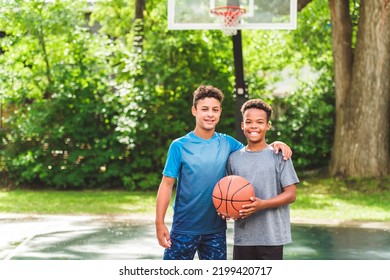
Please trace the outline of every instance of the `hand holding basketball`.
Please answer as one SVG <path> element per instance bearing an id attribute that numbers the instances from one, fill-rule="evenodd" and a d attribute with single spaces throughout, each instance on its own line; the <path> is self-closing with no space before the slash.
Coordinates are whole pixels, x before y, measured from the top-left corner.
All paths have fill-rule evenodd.
<path id="1" fill-rule="evenodd" d="M 235 219 L 242 218 L 239 211 L 242 210 L 242 206 L 247 204 L 251 204 L 252 200 L 249 198 L 255 196 L 253 188 L 249 181 L 244 178 L 240 176 L 234 175 L 230 175 L 223 178 L 215 185 L 212 196 L 213 203 L 217 211 L 222 215 L 228 219 L 231 218 Z"/>
<path id="2" fill-rule="evenodd" d="M 256 197 L 252 197 L 250 203 L 243 205 L 243 209 L 240 212 L 240 217 L 242 218 L 246 218 L 250 216 L 256 212 L 260 210 L 262 204 L 262 200 Z"/>

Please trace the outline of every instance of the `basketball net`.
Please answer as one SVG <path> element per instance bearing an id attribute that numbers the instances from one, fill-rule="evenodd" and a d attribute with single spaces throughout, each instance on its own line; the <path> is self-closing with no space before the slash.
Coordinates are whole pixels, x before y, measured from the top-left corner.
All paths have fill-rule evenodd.
<path id="1" fill-rule="evenodd" d="M 223 26 L 222 30 L 225 34 L 226 35 L 230 36 L 238 34 L 237 33 L 237 29 L 233 28 L 238 26 L 241 18 L 246 12 L 247 11 L 243 8 L 238 7 L 240 6 L 219 6 L 221 7 L 216 7 L 210 10 L 211 13 L 216 16 L 223 18 Z"/>

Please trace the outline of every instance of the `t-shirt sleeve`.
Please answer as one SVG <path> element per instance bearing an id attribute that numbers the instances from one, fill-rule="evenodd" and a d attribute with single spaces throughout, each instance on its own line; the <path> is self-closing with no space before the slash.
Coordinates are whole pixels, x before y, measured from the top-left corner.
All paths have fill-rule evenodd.
<path id="1" fill-rule="evenodd" d="M 239 141 L 232 137 L 228 135 L 226 135 L 226 137 L 228 141 L 231 148 L 231 153 L 236 151 L 239 150 L 245 146 Z"/>
<path id="2" fill-rule="evenodd" d="M 280 155 L 279 159 L 280 173 L 280 179 L 281 187 L 286 187 L 295 184 L 299 183 L 299 179 L 297 175 L 291 159 L 285 160 Z"/>
<path id="3" fill-rule="evenodd" d="M 166 160 L 164 169 L 162 173 L 163 175 L 174 178 L 178 178 L 181 165 L 181 150 L 182 146 L 180 142 L 176 141 L 173 141 L 170 146 L 168 151 L 167 158 Z"/>

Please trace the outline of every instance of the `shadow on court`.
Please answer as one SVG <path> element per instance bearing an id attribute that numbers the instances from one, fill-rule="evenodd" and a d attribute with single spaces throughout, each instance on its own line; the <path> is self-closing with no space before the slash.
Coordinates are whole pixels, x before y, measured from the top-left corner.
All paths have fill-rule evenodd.
<path id="1" fill-rule="evenodd" d="M 154 225 L 151 221 L 145 220 L 120 218 L 80 216 L 33 216 L 21 218 L 13 216 L 0 219 L 0 259 L 59 260 L 109 260 L 132 259 L 158 259 L 162 254 L 162 248 L 158 245 L 155 235 Z"/>
<path id="2" fill-rule="evenodd" d="M 149 217 L 140 217 L 134 218 L 125 216 L 121 217 L 95 216 L 44 216 L 0 215 L 0 259 L 7 260 L 141 260 L 145 259 L 156 260 L 162 259 L 163 248 L 159 246 L 155 234 L 153 218 Z M 352 227 L 327 227 L 315 225 L 292 225 L 293 243 L 285 246 L 285 259 L 302 260 L 306 259 L 335 260 L 357 259 L 368 260 L 390 260 L 390 227 L 384 227 L 376 229 Z M 232 259 L 231 252 L 233 231 L 232 222 L 228 222 L 228 259 Z"/>

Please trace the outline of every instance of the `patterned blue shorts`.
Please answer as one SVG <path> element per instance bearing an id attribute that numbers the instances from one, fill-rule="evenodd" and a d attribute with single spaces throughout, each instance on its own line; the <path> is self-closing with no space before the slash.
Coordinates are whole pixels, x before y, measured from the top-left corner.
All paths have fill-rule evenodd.
<path id="1" fill-rule="evenodd" d="M 194 259 L 195 254 L 197 251 L 199 260 L 226 260 L 227 256 L 226 236 L 226 232 L 221 233 L 201 235 L 192 235 L 172 233 L 170 235 L 172 244 L 170 248 L 165 249 L 163 260 L 190 260 Z"/>

